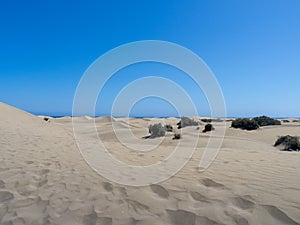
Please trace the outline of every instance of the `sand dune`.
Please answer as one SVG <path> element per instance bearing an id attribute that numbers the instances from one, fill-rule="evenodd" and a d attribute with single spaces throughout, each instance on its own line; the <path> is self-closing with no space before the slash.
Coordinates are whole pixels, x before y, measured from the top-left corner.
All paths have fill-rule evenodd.
<path id="1" fill-rule="evenodd" d="M 95 121 L 98 123 L 110 123 L 115 121 L 113 117 L 109 116 L 101 116 L 103 117 L 99 117 L 95 118 Z"/>
<path id="2" fill-rule="evenodd" d="M 108 225 L 201 225 L 232 224 L 245 225 L 250 224 L 273 225 L 300 224 L 300 153 L 292 152 L 282 152 L 272 146 L 279 135 L 300 135 L 300 123 L 285 123 L 281 126 L 266 127 L 255 131 L 244 131 L 228 128 L 231 123 L 227 122 L 226 134 L 221 151 L 212 165 L 203 173 L 198 172 L 199 163 L 210 134 L 201 134 L 194 155 L 184 168 L 173 177 L 164 182 L 143 187 L 133 187 L 117 184 L 103 178 L 91 169 L 82 157 L 77 147 L 72 130 L 72 118 L 51 118 L 49 122 L 45 122 L 42 117 L 35 116 L 0 102 L 0 224 L 7 225 L 15 224 Z M 170 133 L 163 139 L 142 139 L 148 132 L 147 127 L 152 119 L 145 119 L 101 117 L 95 119 L 99 136 L 112 155 L 125 162 L 135 165 L 146 165 L 166 159 L 176 145 Z M 130 128 L 133 134 L 126 139 L 128 145 L 135 144 L 146 147 L 161 141 L 156 150 L 144 152 L 133 151 L 120 142 L 113 129 L 112 122 L 121 134 Z M 193 127 L 185 128 L 184 139 L 189 140 L 202 131 Z M 90 122 L 93 118 L 74 118 L 84 125 Z M 175 125 L 179 119 L 171 118 L 163 121 Z M 216 121 L 216 129 L 220 126 Z"/>

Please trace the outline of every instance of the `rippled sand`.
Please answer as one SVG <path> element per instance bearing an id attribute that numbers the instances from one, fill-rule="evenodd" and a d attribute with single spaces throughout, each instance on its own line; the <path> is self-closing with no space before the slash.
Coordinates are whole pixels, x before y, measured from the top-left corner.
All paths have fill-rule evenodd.
<path id="1" fill-rule="evenodd" d="M 295 122 L 285 123 L 281 126 L 272 126 L 249 132 L 229 128 L 231 122 L 227 122 L 226 134 L 221 150 L 213 164 L 203 174 L 198 171 L 199 163 L 210 134 L 201 134 L 196 150 L 191 160 L 173 177 L 164 182 L 143 187 L 133 187 L 117 184 L 103 178 L 90 168 L 81 156 L 75 141 L 72 128 L 72 119 L 68 117 L 44 121 L 42 117 L 37 117 L 7 105 L 0 103 L 0 224 L 6 225 L 15 224 L 49 224 L 74 225 L 78 224 L 93 225 L 157 225 L 161 224 L 190 225 L 236 224 L 241 225 L 253 224 L 270 225 L 300 224 L 300 152 L 282 152 L 272 146 L 279 135 L 300 135 L 300 123 Z M 134 135 L 139 138 L 139 147 L 147 146 L 158 140 L 141 139 L 149 133 L 147 127 L 151 119 L 137 119 L 101 117 L 96 119 L 96 125 L 100 137 L 111 154 L 119 160 L 135 165 L 149 165 L 166 159 L 177 144 L 169 133 L 156 150 L 147 152 L 132 151 L 120 143 L 111 126 L 112 121 L 120 133 L 130 127 Z M 199 131 L 194 127 L 185 128 L 183 139 L 188 139 L 200 133 L 204 123 Z M 83 124 L 88 123 L 92 117 L 75 118 Z M 163 120 L 175 126 L 178 121 L 175 117 Z M 219 125 L 216 121 L 215 126 L 217 131 Z"/>

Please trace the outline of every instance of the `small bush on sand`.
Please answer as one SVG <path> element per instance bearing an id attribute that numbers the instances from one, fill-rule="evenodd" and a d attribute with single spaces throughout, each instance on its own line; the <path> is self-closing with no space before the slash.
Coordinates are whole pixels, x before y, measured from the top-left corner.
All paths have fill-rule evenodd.
<path id="1" fill-rule="evenodd" d="M 208 119 L 204 118 L 205 119 L 201 119 L 201 121 L 207 123 L 211 123 L 212 121 L 212 119 Z"/>
<path id="2" fill-rule="evenodd" d="M 286 151 L 293 151 L 300 150 L 300 144 L 299 137 L 295 136 L 285 135 L 287 136 L 280 136 L 277 140 L 274 145 L 275 147 L 277 146 L 281 146 L 281 150 Z"/>
<path id="3" fill-rule="evenodd" d="M 215 118 L 217 119 L 212 119 L 212 122 L 222 122 L 227 121 L 225 119 Z"/>
<path id="4" fill-rule="evenodd" d="M 259 127 L 258 123 L 254 120 L 253 120 L 246 118 L 239 118 L 232 121 L 231 127 L 236 128 L 242 129 L 245 130 L 255 130 L 259 128 Z"/>
<path id="5" fill-rule="evenodd" d="M 177 133 L 175 133 L 173 138 L 174 139 L 172 140 L 181 139 L 181 134 Z"/>
<path id="6" fill-rule="evenodd" d="M 162 137 L 165 136 L 166 131 L 165 127 L 163 127 L 161 123 L 159 123 L 157 124 L 151 125 L 147 128 L 149 128 L 150 138 Z"/>
<path id="7" fill-rule="evenodd" d="M 206 123 L 217 122 L 222 122 L 225 120 L 218 118 L 211 118 L 213 119 L 203 118 L 205 119 L 201 119 L 201 121 Z"/>
<path id="8" fill-rule="evenodd" d="M 253 120 L 257 122 L 259 126 L 263 126 L 276 125 L 281 125 L 281 122 L 278 120 L 276 120 L 272 118 L 265 116 L 259 116 L 261 117 L 256 117 L 251 120 Z"/>
<path id="9" fill-rule="evenodd" d="M 173 127 L 169 124 L 166 124 L 168 125 L 164 125 L 166 126 L 164 127 L 167 132 L 172 132 L 173 131 Z"/>
<path id="10" fill-rule="evenodd" d="M 204 130 L 202 131 L 203 133 L 208 132 L 214 130 L 214 126 L 213 128 L 212 124 L 206 124 Z"/>
<path id="11" fill-rule="evenodd" d="M 50 122 L 49 118 L 48 117 L 44 117 L 44 121 L 46 122 Z"/>
<path id="12" fill-rule="evenodd" d="M 282 122 L 287 123 L 291 122 L 290 121 L 286 119 L 285 119 L 283 120 L 282 121 Z"/>
<path id="13" fill-rule="evenodd" d="M 178 127 L 178 129 L 180 129 L 187 126 L 195 126 L 199 125 L 199 123 L 193 119 L 186 117 L 181 117 L 181 120 L 177 123 Z"/>

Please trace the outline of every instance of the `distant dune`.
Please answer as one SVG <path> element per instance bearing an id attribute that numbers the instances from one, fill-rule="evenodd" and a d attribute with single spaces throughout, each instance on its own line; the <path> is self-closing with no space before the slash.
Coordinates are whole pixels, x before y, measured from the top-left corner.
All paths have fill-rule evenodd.
<path id="1" fill-rule="evenodd" d="M 226 122 L 226 134 L 221 150 L 213 164 L 203 173 L 198 172 L 199 162 L 209 139 L 210 133 L 201 134 L 204 122 L 199 130 L 194 127 L 186 127 L 184 139 L 189 140 L 200 132 L 200 137 L 194 155 L 184 168 L 173 177 L 164 182 L 143 187 L 133 187 L 117 184 L 103 178 L 92 170 L 82 157 L 77 147 L 73 133 L 71 117 L 50 118 L 50 122 L 43 121 L 43 117 L 38 117 L 0 102 L 0 224 L 7 225 L 15 224 L 102 225 L 210 225 L 218 224 L 257 225 L 277 225 L 300 224 L 300 153 L 280 151 L 272 146 L 279 135 L 300 135 L 300 123 L 291 118 L 280 126 L 264 127 L 254 131 L 247 131 L 230 128 L 230 122 Z M 165 139 L 142 139 L 148 132 L 149 119 L 98 117 L 95 121 L 99 136 L 110 153 L 119 160 L 135 165 L 149 165 L 166 159 L 178 142 L 172 140 L 172 135 L 168 133 Z M 127 144 L 147 148 L 150 144 L 162 142 L 155 150 L 141 153 L 130 149 L 119 141 L 114 132 L 112 123 L 119 134 L 129 127 L 134 135 L 126 137 Z M 83 124 L 89 124 L 93 117 L 73 118 Z M 176 126 L 178 118 L 167 118 L 163 122 Z M 214 126 L 217 130 L 221 124 L 216 122 Z"/>

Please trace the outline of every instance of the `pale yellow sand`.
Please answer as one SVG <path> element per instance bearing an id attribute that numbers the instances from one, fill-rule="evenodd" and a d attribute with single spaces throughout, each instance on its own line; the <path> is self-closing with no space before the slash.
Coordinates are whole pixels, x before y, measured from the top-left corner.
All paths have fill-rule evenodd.
<path id="1" fill-rule="evenodd" d="M 226 136 L 221 150 L 213 164 L 203 173 L 198 172 L 199 161 L 210 134 L 201 134 L 197 150 L 190 161 L 177 175 L 162 183 L 144 187 L 131 187 L 113 183 L 101 177 L 86 164 L 77 148 L 72 131 L 72 123 L 69 117 L 57 119 L 50 118 L 50 122 L 45 122 L 42 117 L 36 117 L 0 102 L 0 224 L 50 224 L 73 225 L 79 224 L 94 225 L 156 225 L 160 224 L 191 225 L 235 224 L 242 225 L 250 224 L 273 225 L 300 224 L 300 153 L 282 152 L 272 146 L 278 135 L 300 135 L 300 123 L 285 123 L 281 126 L 272 126 L 249 132 L 229 128 L 229 121 Z M 119 143 L 111 127 L 112 120 L 120 129 L 130 127 L 135 135 L 140 138 L 148 134 L 148 126 L 150 119 L 128 119 L 114 119 L 107 117 L 96 118 L 97 129 L 105 145 L 114 156 L 125 162 L 138 165 L 147 165 L 165 159 L 176 144 L 169 133 L 160 147 L 154 151 L 142 153 L 131 151 Z M 200 131 L 193 127 L 185 128 L 188 134 L 182 138 L 189 138 L 202 130 L 203 124 Z M 170 118 L 164 121 L 175 125 L 179 120 L 175 118 Z M 75 118 L 84 124 L 92 117 Z M 158 140 L 140 139 L 146 145 Z M 218 130 L 218 123 L 214 124 Z"/>

